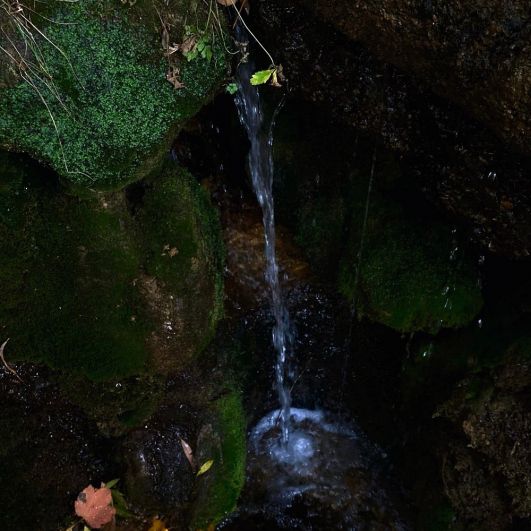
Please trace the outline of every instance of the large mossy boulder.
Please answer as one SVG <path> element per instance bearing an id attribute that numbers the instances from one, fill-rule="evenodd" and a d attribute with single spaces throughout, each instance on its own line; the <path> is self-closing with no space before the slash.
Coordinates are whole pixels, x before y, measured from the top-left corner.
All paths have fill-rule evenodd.
<path id="1" fill-rule="evenodd" d="M 0 87 L 0 146 L 11 150 L 22 151 L 49 165 L 63 177 L 75 184 L 98 189 L 115 189 L 146 176 L 160 165 L 180 125 L 197 112 L 223 79 L 227 66 L 225 50 L 221 42 L 222 22 L 209 16 L 208 7 L 195 0 L 119 2 L 114 0 L 85 0 L 78 2 L 47 0 L 30 9 L 18 4 L 21 11 L 0 9 L 1 43 L 4 55 Z M 185 40 L 186 30 L 190 39 L 203 35 L 211 47 L 212 57 L 187 61 L 177 52 L 170 53 L 170 47 Z M 193 20 L 197 27 L 185 29 L 185 20 Z"/>
<path id="2" fill-rule="evenodd" d="M 2 338 L 11 338 L 5 353 L 8 359 L 43 363 L 61 372 L 70 395 L 104 421 L 117 419 L 127 426 L 141 421 L 156 400 L 159 378 L 190 363 L 211 339 L 222 312 L 222 251 L 218 221 L 206 194 L 189 174 L 169 162 L 161 175 L 144 182 L 135 189 L 111 193 L 95 193 L 82 197 L 67 194 L 53 174 L 23 162 L 19 157 L 3 153 L 0 162 L 0 240 L 3 251 L 0 256 L 0 317 Z M 90 397 L 96 390 L 101 399 L 93 402 Z"/>
<path id="3" fill-rule="evenodd" d="M 286 110 L 279 120 L 275 142 L 275 186 L 280 219 L 292 228 L 297 242 L 305 251 L 316 272 L 325 280 L 334 284 L 354 306 L 358 317 L 367 317 L 401 332 L 425 331 L 433 334 L 441 328 L 457 328 L 469 323 L 481 309 L 482 300 L 476 263 L 456 232 L 409 188 L 407 178 L 390 153 L 353 134 L 349 129 L 329 126 L 317 111 L 303 108 Z M 331 157 L 321 157 L 319 153 L 331 153 Z"/>

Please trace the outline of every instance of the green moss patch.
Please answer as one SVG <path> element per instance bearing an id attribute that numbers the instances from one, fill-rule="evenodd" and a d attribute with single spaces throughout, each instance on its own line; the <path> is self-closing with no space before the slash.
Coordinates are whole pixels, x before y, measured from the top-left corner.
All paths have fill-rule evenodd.
<path id="1" fill-rule="evenodd" d="M 351 227 L 350 246 L 343 258 L 339 283 L 341 290 L 349 300 L 354 300 L 358 312 L 401 332 L 422 331 L 435 333 L 441 328 L 457 328 L 469 323 L 479 312 L 483 303 L 478 282 L 479 275 L 472 260 L 461 248 L 449 229 L 437 223 L 423 223 L 422 219 L 408 216 L 403 208 L 387 200 L 377 192 L 372 196 L 365 232 L 362 236 L 363 216 L 354 214 Z M 353 212 L 364 212 L 363 205 L 360 200 Z"/>
<path id="2" fill-rule="evenodd" d="M 162 28 L 153 3 L 144 3 L 129 9 L 117 2 L 106 0 L 85 0 L 78 2 L 49 1 L 40 6 L 40 14 L 31 15 L 39 29 L 29 47 L 29 60 L 33 66 L 25 71 L 23 80 L 14 87 L 1 89 L 0 108 L 0 144 L 7 148 L 26 152 L 50 165 L 61 175 L 76 184 L 101 189 L 113 189 L 144 177 L 159 165 L 179 125 L 196 113 L 223 77 L 226 69 L 225 52 L 220 44 L 215 45 L 213 59 L 209 62 L 200 58 L 189 63 L 185 61 L 179 68 L 184 87 L 177 90 L 166 80 L 168 60 L 164 58 L 161 43 Z M 187 16 L 201 19 L 207 16 L 204 6 L 200 9 L 191 1 L 181 1 L 171 6 L 177 10 L 174 22 L 180 29 Z M 17 48 L 25 47 L 27 39 L 20 39 L 15 26 L 5 24 L 17 38 Z"/>
<path id="3" fill-rule="evenodd" d="M 170 163 L 162 175 L 144 184 L 143 204 L 132 207 L 127 192 L 93 193 L 81 197 L 68 194 L 52 174 L 16 155 L 0 153 L 0 278 L 1 285 L 0 314 L 2 340 L 10 338 L 6 354 L 9 361 L 25 360 L 45 364 L 60 371 L 60 380 L 70 399 L 80 405 L 112 433 L 121 427 L 134 425 L 153 412 L 161 386 L 159 377 L 189 363 L 208 343 L 222 314 L 222 249 L 218 220 L 206 194 L 192 177 Z"/>
<path id="4" fill-rule="evenodd" d="M 216 401 L 213 415 L 214 435 L 209 438 L 210 443 L 208 448 L 202 450 L 202 455 L 208 456 L 215 461 L 210 471 L 198 478 L 200 493 L 196 502 L 191 524 L 191 529 L 205 529 L 215 525 L 236 508 L 237 501 L 244 484 L 245 478 L 246 443 L 246 424 L 241 395 L 238 391 L 234 391 Z"/>
<path id="5" fill-rule="evenodd" d="M 187 172 L 179 168 L 177 179 L 174 165 L 169 164 L 161 176 L 148 183 L 142 206 L 136 218 L 141 234 L 145 273 L 155 279 L 173 297 L 175 302 L 186 301 L 194 309 L 186 318 L 187 326 L 182 328 L 175 348 L 181 351 L 200 351 L 208 344 L 214 335 L 216 325 L 223 314 L 223 279 L 222 275 L 224 250 L 220 236 L 220 225 L 217 213 L 212 207 L 208 195 Z"/>
<path id="6" fill-rule="evenodd" d="M 135 318 L 141 306 L 138 294 L 132 287 L 140 258 L 139 250 L 127 226 L 127 211 L 123 201 L 100 196 L 89 199 L 79 199 L 62 193 L 52 176 L 43 177 L 41 182 L 21 174 L 8 176 L 2 175 L 0 191 L 0 239 L 3 251 L 0 256 L 0 282 L 2 286 L 2 300 L 0 304 L 0 317 L 5 337 L 10 337 L 9 358 L 47 363 L 51 367 L 85 375 L 94 380 L 128 376 L 142 371 L 147 361 L 147 352 L 144 345 L 145 329 L 141 319 Z M 7 163 L 4 155 L 2 167 Z"/>

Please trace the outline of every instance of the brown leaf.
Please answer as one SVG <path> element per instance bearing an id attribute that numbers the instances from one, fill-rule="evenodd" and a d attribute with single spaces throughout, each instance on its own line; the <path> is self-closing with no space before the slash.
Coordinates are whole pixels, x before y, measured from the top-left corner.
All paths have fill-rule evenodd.
<path id="1" fill-rule="evenodd" d="M 180 442 L 184 453 L 191 466 L 194 471 L 196 467 L 192 449 L 190 446 L 184 439 L 180 438 Z"/>
<path id="2" fill-rule="evenodd" d="M 193 50 L 197 42 L 197 37 L 193 35 L 188 37 L 183 41 L 179 47 L 181 51 L 184 55 L 188 53 Z"/>
<path id="3" fill-rule="evenodd" d="M 172 84 L 175 89 L 179 89 L 184 88 L 185 85 L 182 82 L 180 78 L 180 69 L 175 66 L 171 66 L 168 71 L 166 77 L 167 80 Z"/>
<path id="4" fill-rule="evenodd" d="M 90 485 L 79 494 L 75 504 L 75 511 L 77 515 L 84 519 L 87 524 L 92 528 L 99 529 L 104 525 L 113 521 L 117 510 L 112 506 L 112 495 L 111 490 L 103 486 L 97 489 Z"/>
<path id="5" fill-rule="evenodd" d="M 224 6 L 229 6 L 234 5 L 239 1 L 237 0 L 217 0 L 218 3 Z"/>

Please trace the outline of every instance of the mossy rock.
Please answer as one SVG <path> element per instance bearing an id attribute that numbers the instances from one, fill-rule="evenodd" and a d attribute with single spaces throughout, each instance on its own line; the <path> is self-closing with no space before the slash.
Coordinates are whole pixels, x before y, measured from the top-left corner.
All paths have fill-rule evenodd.
<path id="1" fill-rule="evenodd" d="M 410 217 L 401 206 L 385 199 L 376 192 L 373 197 L 366 223 L 365 235 L 362 235 L 363 215 L 354 215 L 351 227 L 350 247 L 343 257 L 339 284 L 341 292 L 355 304 L 357 312 L 401 332 L 425 331 L 434 334 L 442 328 L 459 328 L 469 323 L 480 312 L 483 302 L 480 288 L 478 284 L 479 274 L 471 257 L 467 255 L 449 229 L 437 223 L 423 222 L 421 218 Z M 364 212 L 360 201 L 353 212 Z M 358 262 L 360 269 L 357 274 Z"/>
<path id="2" fill-rule="evenodd" d="M 165 2 L 130 2 L 131 6 L 112 0 L 85 0 L 78 2 L 48 1 L 38 3 L 37 11 L 23 10 L 22 14 L 32 20 L 33 39 L 20 37 L 15 16 L 0 15 L 0 24 L 11 40 L 0 43 L 15 57 L 28 45 L 26 63 L 31 66 L 21 71 L 14 63 L 10 65 L 11 75 L 19 74 L 19 83 L 0 84 L 0 147 L 26 152 L 50 166 L 62 176 L 76 185 L 98 189 L 115 189 L 142 178 L 159 167 L 180 125 L 197 112 L 223 79 L 228 64 L 219 33 L 211 23 L 207 31 L 211 33 L 213 56 L 210 62 L 200 57 L 190 62 L 177 60 L 177 54 L 165 58 L 161 43 L 162 27 L 159 15 L 168 22 L 170 43 L 183 41 L 186 18 L 196 20 L 198 26 L 206 25 L 208 10 L 203 3 L 192 0 Z M 178 72 L 184 87 L 176 90 L 166 78 L 170 67 Z"/>
<path id="3" fill-rule="evenodd" d="M 198 439 L 198 446 L 200 450 L 199 459 L 201 464 L 211 459 L 213 464 L 209 471 L 198 478 L 198 493 L 195 502 L 190 525 L 190 529 L 211 529 L 236 508 L 237 502 L 245 481 L 246 443 L 246 422 L 241 393 L 234 388 L 216 401 L 211 416 L 211 422 L 203 427 Z"/>
<path id="4" fill-rule="evenodd" d="M 334 284 L 355 307 L 358 317 L 367 317 L 401 332 L 425 331 L 433 334 L 441 328 L 456 328 L 468 324 L 482 308 L 482 299 L 476 264 L 458 236 L 413 193 L 409 195 L 407 180 L 391 153 L 375 146 L 347 129 L 330 126 L 318 112 L 288 106 L 279 119 L 275 141 L 275 187 L 280 221 L 287 224 L 294 232 L 295 240 L 304 250 L 315 272 L 324 280 Z M 369 178 L 372 171 L 373 177 L 369 196 Z M 332 153 L 330 160 L 322 153 Z"/>
<path id="5" fill-rule="evenodd" d="M 194 353 L 202 350 L 213 339 L 217 324 L 223 314 L 223 262 L 224 250 L 220 235 L 221 229 L 217 213 L 212 207 L 207 191 L 201 188 L 189 174 L 180 168 L 176 179 L 174 166 L 170 165 L 160 177 L 146 182 L 141 206 L 135 216 L 142 247 L 143 271 L 138 280 L 138 285 L 147 303 L 147 312 L 157 320 L 163 317 L 162 327 L 152 333 L 149 339 L 150 348 L 154 356 L 154 361 L 159 370 L 166 372 L 182 368 Z M 180 354 L 177 358 L 171 352 Z"/>
<path id="6" fill-rule="evenodd" d="M 26 163 L 18 156 L 1 153 L 0 158 L 0 240 L 3 251 L 0 256 L 0 282 L 2 286 L 0 316 L 2 337 L 11 339 L 5 353 L 10 361 L 23 360 L 45 364 L 62 372 L 64 385 L 75 402 L 94 412 L 93 417 L 124 426 L 135 425 L 154 408 L 148 398 L 158 395 L 156 375 L 165 375 L 187 365 L 208 343 L 222 314 L 222 251 L 219 226 L 215 212 L 198 183 L 183 170 L 169 163 L 162 175 L 145 184 L 141 204 L 131 204 L 130 191 L 95 193 L 82 197 L 66 194 L 54 175 Z M 104 400 L 94 404 L 95 389 Z"/>
<path id="7" fill-rule="evenodd" d="M 4 169 L 11 157 L 2 156 L 0 184 L 0 239 L 3 251 L 0 257 L 0 281 L 3 289 L 0 312 L 4 336 L 10 337 L 9 358 L 45 363 L 54 368 L 82 374 L 96 381 L 129 376 L 143 371 L 148 361 L 148 353 L 144 344 L 147 323 L 136 315 L 143 312 L 141 298 L 133 285 L 141 258 L 123 194 L 108 196 L 101 195 L 80 199 L 64 193 L 53 175 L 30 176 L 15 172 L 6 176 Z"/>

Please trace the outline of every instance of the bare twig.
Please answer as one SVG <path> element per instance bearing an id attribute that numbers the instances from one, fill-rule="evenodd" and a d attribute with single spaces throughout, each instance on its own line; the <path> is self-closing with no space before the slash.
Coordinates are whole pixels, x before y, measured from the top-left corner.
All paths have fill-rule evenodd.
<path id="1" fill-rule="evenodd" d="M 2 362 L 6 369 L 14 375 L 15 375 L 18 380 L 22 383 L 24 383 L 23 381 L 16 371 L 9 365 L 5 359 L 4 355 L 4 351 L 6 346 L 9 341 L 9 337 L 0 347 L 0 358 Z"/>

